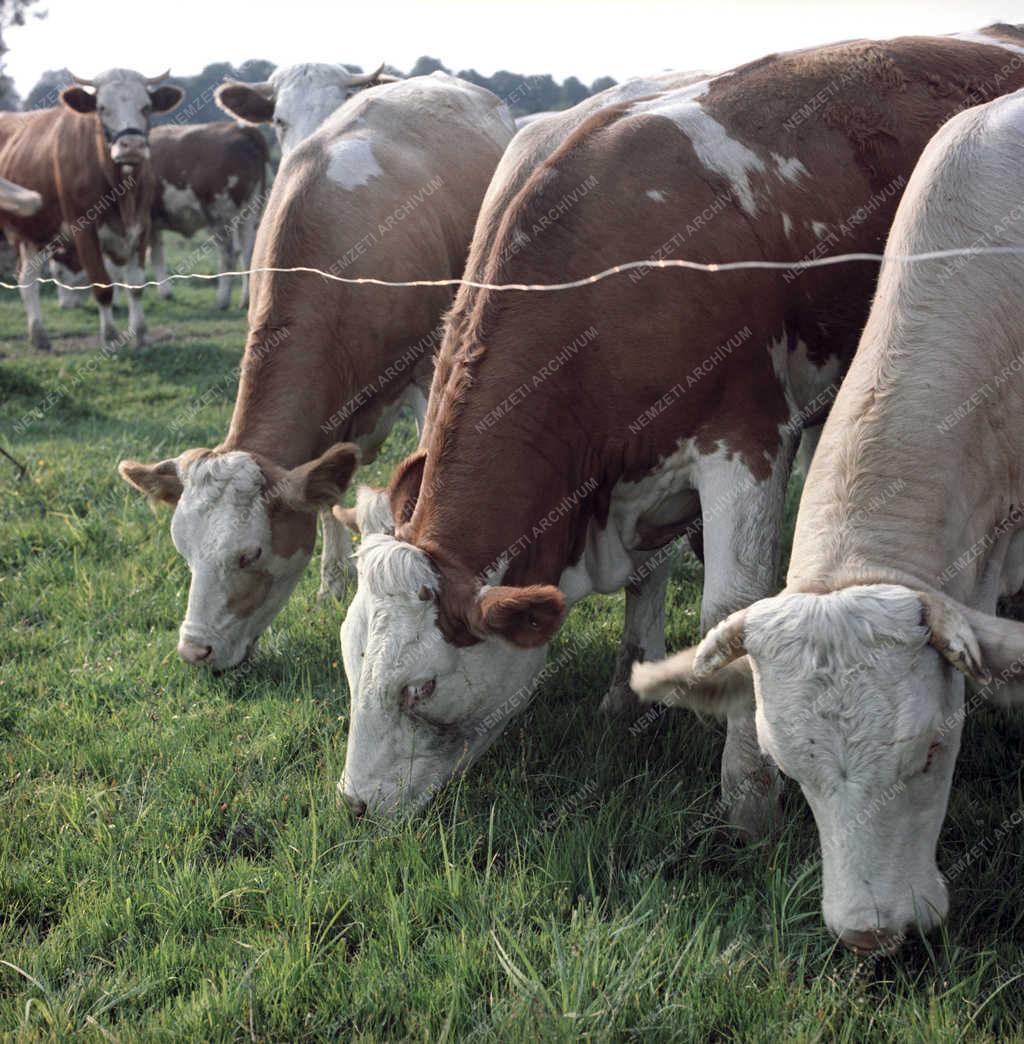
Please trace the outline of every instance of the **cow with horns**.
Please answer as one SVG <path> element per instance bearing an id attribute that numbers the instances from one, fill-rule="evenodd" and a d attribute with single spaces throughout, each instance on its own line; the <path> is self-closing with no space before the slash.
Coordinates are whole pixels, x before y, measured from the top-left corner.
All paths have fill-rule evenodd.
<path id="1" fill-rule="evenodd" d="M 150 162 L 149 129 L 152 115 L 170 111 L 179 104 L 183 93 L 177 86 L 160 85 L 170 71 L 149 79 L 129 69 L 112 69 L 91 80 L 75 76 L 73 85 L 61 92 L 61 105 L 40 111 L 8 116 L 0 156 L 0 175 L 40 195 L 42 204 L 35 214 L 25 216 L 10 212 L 0 214 L 0 226 L 20 252 L 19 280 L 32 343 L 40 351 L 51 347 L 41 320 L 38 277 L 47 260 L 73 249 L 91 285 L 100 311 L 100 339 L 105 345 L 119 342 L 112 315 L 112 292 L 110 279 L 103 255 L 124 268 L 129 283 L 142 282 L 149 235 L 154 183 Z M 139 344 L 145 329 L 140 290 L 131 292 L 129 303 L 129 330 Z"/>

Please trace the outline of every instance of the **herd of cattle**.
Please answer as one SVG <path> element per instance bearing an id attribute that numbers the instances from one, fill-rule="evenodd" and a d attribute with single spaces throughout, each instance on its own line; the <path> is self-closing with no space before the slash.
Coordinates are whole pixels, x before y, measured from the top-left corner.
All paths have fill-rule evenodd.
<path id="1" fill-rule="evenodd" d="M 170 533 L 193 575 L 178 650 L 187 663 L 223 671 L 244 661 L 300 580 L 322 524 L 322 594 L 341 594 L 354 574 L 358 587 L 340 631 L 352 711 L 340 796 L 357 815 L 418 809 L 486 750 L 528 700 L 568 608 L 591 593 L 626 590 L 625 633 L 603 709 L 620 717 L 640 714 L 639 699 L 708 710 L 727 719 L 721 786 L 732 826 L 757 837 L 777 823 L 782 772 L 802 785 L 821 835 L 825 921 L 846 946 L 860 953 L 895 950 L 909 929 L 939 924 L 949 904 L 935 855 L 966 711 L 988 696 L 1014 701 L 1024 666 L 1024 626 L 996 617 L 996 600 L 1024 588 L 1024 474 L 1012 438 L 1024 420 L 1024 27 L 1001 25 L 957 36 L 850 42 L 771 56 L 718 75 L 670 74 L 632 81 L 520 128 L 491 92 L 442 73 L 401 81 L 319 65 L 285 68 L 264 84 L 225 83 L 217 102 L 246 124 L 273 122 L 284 155 L 256 231 L 247 337 L 231 428 L 215 449 L 190 449 L 153 465 L 122 461 L 121 476 L 151 498 L 174 506 Z M 266 152 L 250 127 L 230 125 L 148 132 L 151 113 L 171 110 L 181 92 L 120 69 L 66 90 L 58 109 L 4 117 L 0 193 L 4 231 L 20 248 L 24 283 L 51 257 L 109 283 L 105 256 L 138 282 L 152 227 L 226 229 L 264 189 Z M 664 608 L 673 551 L 684 538 L 705 561 L 700 645 L 665 659 Z M 372 461 L 405 403 L 414 406 L 421 440 L 382 490 L 360 487 L 353 509 L 339 506 L 358 464 Z M 799 441 L 829 417 L 804 487 L 785 590 L 776 594 L 787 481 Z M 709 273 L 649 266 L 589 284 L 584 278 L 627 260 L 678 257 L 704 262 L 793 260 L 792 268 Z M 357 286 L 290 268 L 393 281 L 467 278 L 461 288 Z M 826 254 L 885 251 L 887 261 L 814 266 Z M 909 264 L 901 256 L 968 245 L 977 255 Z M 37 289 L 23 290 L 33 342 L 44 346 Z M 112 336 L 110 289 L 94 288 L 105 340 Z M 573 282 L 557 293 L 498 289 L 493 285 Z M 142 333 L 141 302 L 132 292 L 130 326 Z"/>

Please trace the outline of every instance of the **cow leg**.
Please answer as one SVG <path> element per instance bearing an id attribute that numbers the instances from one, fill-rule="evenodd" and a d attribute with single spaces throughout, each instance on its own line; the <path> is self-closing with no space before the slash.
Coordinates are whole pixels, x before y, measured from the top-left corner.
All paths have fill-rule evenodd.
<path id="1" fill-rule="evenodd" d="M 258 222 L 258 213 L 250 212 L 236 229 L 237 247 L 241 268 L 248 272 L 251 267 Z M 250 293 L 250 276 L 246 273 L 242 278 L 241 308 L 248 308 Z M 251 208 L 254 203 L 251 199 L 247 206 Z"/>
<path id="2" fill-rule="evenodd" d="M 218 238 L 218 244 L 220 260 L 220 272 L 234 270 L 236 258 L 235 247 L 232 231 L 228 228 L 223 228 Z M 222 310 L 230 308 L 231 285 L 232 277 L 222 274 L 218 279 L 216 301 L 217 307 Z"/>
<path id="3" fill-rule="evenodd" d="M 113 320 L 113 291 L 111 287 L 103 285 L 113 281 L 109 275 L 96 231 L 92 225 L 73 234 L 75 248 L 85 273 L 87 283 L 92 284 L 92 291 L 100 313 L 100 347 L 118 348 L 121 342 Z"/>
<path id="4" fill-rule="evenodd" d="M 803 430 L 796 458 L 796 467 L 806 479 L 823 430 L 823 424 L 812 428 L 807 428 Z"/>
<path id="5" fill-rule="evenodd" d="M 170 299 L 173 295 L 173 287 L 171 281 L 162 282 L 168 279 L 168 274 L 161 231 L 153 227 L 151 232 L 150 245 L 151 259 L 155 280 L 159 281 L 158 292 L 161 299 Z"/>
<path id="6" fill-rule="evenodd" d="M 638 570 L 644 574 L 626 585 L 624 636 L 617 654 L 611 683 L 600 704 L 601 711 L 610 717 L 629 720 L 638 716 L 640 702 L 628 684 L 632 663 L 663 659 L 666 655 L 664 638 L 665 626 L 665 605 L 672 560 L 672 554 L 658 552 L 649 559 L 654 565 Z"/>
<path id="7" fill-rule="evenodd" d="M 728 461 L 723 454 L 706 457 L 698 466 L 696 481 L 701 500 L 705 576 L 702 600 L 701 627 L 703 634 L 733 612 L 777 592 L 781 533 L 784 514 L 786 488 L 794 447 L 788 439 L 778 448 L 770 477 L 760 480 L 737 458 Z M 776 765 L 759 749 L 754 719 L 755 707 L 752 686 L 748 708 L 729 715 L 721 768 L 722 804 L 731 825 L 745 837 L 762 837 L 779 825 L 782 781 Z"/>
<path id="8" fill-rule="evenodd" d="M 51 258 L 50 265 L 50 275 L 59 282 L 56 288 L 59 306 L 61 309 L 68 310 L 77 308 L 85 302 L 82 292 L 66 288 L 80 281 L 80 277 L 73 273 L 65 266 L 56 260 Z"/>
<path id="9" fill-rule="evenodd" d="M 352 544 L 351 533 L 345 525 L 333 516 L 329 509 L 320 513 L 322 540 L 321 569 L 321 582 L 317 600 L 342 599 L 356 573 Z"/>
<path id="10" fill-rule="evenodd" d="M 38 279 L 46 262 L 46 255 L 37 249 L 35 245 L 23 240 L 20 244 L 19 284 L 25 284 L 18 290 L 26 313 L 29 337 L 34 348 L 41 351 L 50 351 L 51 344 L 42 324 L 40 301 L 40 286 Z"/>
<path id="11" fill-rule="evenodd" d="M 129 297 L 129 334 L 134 340 L 137 347 L 141 347 L 144 343 L 146 328 L 143 306 L 143 289 L 133 289 L 128 291 Z M 130 284 L 139 285 L 145 281 L 145 272 L 143 261 L 142 250 L 132 256 L 124 268 L 124 281 Z"/>

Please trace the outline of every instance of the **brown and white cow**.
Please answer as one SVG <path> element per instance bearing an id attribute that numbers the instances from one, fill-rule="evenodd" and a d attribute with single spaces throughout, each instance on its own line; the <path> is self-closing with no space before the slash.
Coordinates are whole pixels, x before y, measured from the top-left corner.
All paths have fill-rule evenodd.
<path id="1" fill-rule="evenodd" d="M 221 272 L 250 268 L 257 227 L 269 182 L 269 149 L 260 130 L 234 123 L 218 122 L 195 125 L 167 125 L 155 127 L 151 135 L 152 163 L 156 184 L 152 216 L 151 256 L 156 280 L 168 278 L 161 232 L 168 230 L 189 238 L 201 229 L 209 229 L 215 239 Z M 217 306 L 224 310 L 230 306 L 232 276 L 223 276 L 218 280 Z M 242 306 L 247 308 L 249 297 L 249 276 L 242 276 Z M 172 282 L 162 282 L 158 291 L 163 298 L 172 297 Z"/>
<path id="2" fill-rule="evenodd" d="M 404 290 L 346 285 L 307 272 L 257 272 L 238 395 L 229 433 L 215 450 L 191 451 L 153 466 L 122 461 L 122 477 L 152 497 L 175 504 L 171 536 L 193 572 L 188 608 L 180 633 L 179 653 L 186 661 L 222 669 L 240 663 L 284 603 L 308 562 L 315 540 L 315 510 L 325 507 L 323 574 L 327 591 L 343 590 L 347 531 L 330 516 L 329 505 L 341 497 L 358 457 L 371 462 L 406 401 L 422 416 L 442 315 L 452 298 L 450 287 Z M 489 90 L 437 73 L 367 90 L 344 106 L 282 162 L 256 239 L 255 268 L 311 267 L 341 276 L 395 280 L 452 278 L 461 275 L 480 203 L 492 173 L 515 129 L 507 109 Z"/>
<path id="3" fill-rule="evenodd" d="M 1017 248 L 1014 256 L 979 256 L 916 264 L 884 263 L 873 308 L 854 361 L 833 409 L 803 493 L 785 591 L 727 617 L 697 646 L 658 664 L 636 666 L 632 684 L 645 695 L 721 714 L 735 701 L 747 706 L 752 668 L 759 742 L 785 773 L 799 782 L 815 816 L 821 840 L 825 921 L 845 945 L 858 952 L 894 949 L 912 925 L 926 930 L 946 917 L 948 890 L 934 860 L 965 717 L 964 675 L 980 686 L 970 703 L 992 696 L 1020 701 L 1024 656 L 1024 625 L 995 617 L 997 599 L 1024 588 L 1024 469 L 1024 316 L 1019 291 L 1024 281 L 1024 90 L 959 115 L 944 126 L 925 151 L 903 196 L 886 250 L 896 256 L 967 246 Z"/>
<path id="4" fill-rule="evenodd" d="M 38 275 L 51 256 L 71 247 L 91 283 L 110 283 L 104 255 L 123 266 L 131 282 L 142 282 L 149 231 L 153 184 L 149 153 L 149 128 L 151 115 L 172 110 L 181 101 L 182 91 L 171 85 L 156 86 L 167 74 L 148 79 L 131 70 L 113 69 L 89 81 L 80 79 L 61 94 L 61 106 L 34 112 L 6 115 L 1 129 L 0 175 L 40 194 L 44 205 L 31 217 L 2 216 L 0 223 L 9 239 L 19 247 L 21 262 L 18 281 L 30 284 L 21 292 L 33 345 L 42 350 L 50 348 L 40 315 Z M 105 344 L 118 341 L 112 315 L 112 289 L 96 287 L 92 290 L 100 309 L 100 338 Z M 141 342 L 145 328 L 140 291 L 131 292 L 129 324 L 136 341 Z"/>
<path id="5" fill-rule="evenodd" d="M 277 69 L 267 81 L 255 83 L 228 80 L 216 92 L 216 103 L 226 112 L 249 124 L 272 123 L 281 149 L 282 156 L 286 156 L 315 131 L 338 108 L 357 93 L 369 87 L 396 81 L 397 77 L 383 73 L 384 64 L 369 74 L 352 74 L 344 66 L 324 63 L 304 63 Z"/>
<path id="6" fill-rule="evenodd" d="M 823 268 L 710 274 L 653 268 L 560 292 L 460 290 L 437 363 L 422 449 L 397 469 L 389 486 L 393 532 L 366 535 L 359 550 L 359 589 L 341 631 L 352 701 L 351 729 L 340 791 L 354 809 L 385 812 L 424 804 L 444 781 L 484 751 L 527 697 L 567 607 L 591 593 L 627 589 L 625 650 L 609 703 L 620 703 L 628 661 L 663 657 L 664 600 L 672 538 L 702 519 L 705 572 L 702 629 L 775 590 L 787 476 L 802 423 L 824 408 L 856 346 L 878 272 L 874 264 L 862 263 Z M 912 37 L 885 42 L 859 41 L 767 57 L 700 84 L 602 109 L 574 131 L 503 209 L 482 211 L 466 274 L 472 279 L 503 283 L 557 283 L 592 274 L 629 259 L 681 256 L 700 261 L 794 258 L 882 248 L 902 188 L 930 135 L 957 110 L 1024 84 L 1020 30 L 996 26 L 981 40 Z M 762 833 L 777 815 L 778 773 L 758 747 L 752 704 L 731 711 L 721 776 L 732 822 L 749 833 Z"/>

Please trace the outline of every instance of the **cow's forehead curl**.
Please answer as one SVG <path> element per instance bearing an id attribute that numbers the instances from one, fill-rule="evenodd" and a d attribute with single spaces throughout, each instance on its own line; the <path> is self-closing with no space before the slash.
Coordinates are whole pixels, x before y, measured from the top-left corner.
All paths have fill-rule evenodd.
<path id="1" fill-rule="evenodd" d="M 377 533 L 369 535 L 362 540 L 356 553 L 360 582 L 374 598 L 417 595 L 424 586 L 432 592 L 438 592 L 439 578 L 427 554 L 413 545 L 396 539 L 389 535 Z"/>

